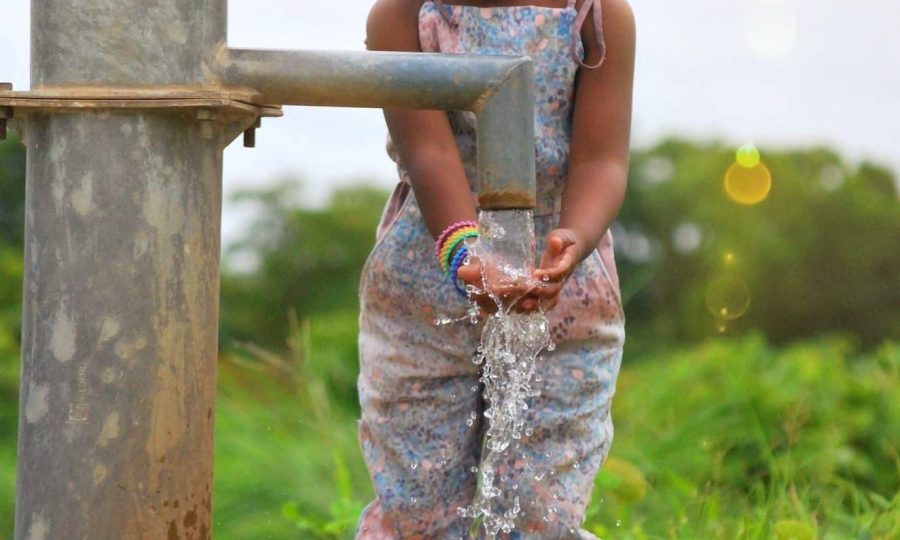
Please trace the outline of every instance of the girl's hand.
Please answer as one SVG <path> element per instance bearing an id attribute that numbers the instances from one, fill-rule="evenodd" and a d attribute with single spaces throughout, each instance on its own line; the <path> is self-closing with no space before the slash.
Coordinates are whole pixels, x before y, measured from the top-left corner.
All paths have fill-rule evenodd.
<path id="1" fill-rule="evenodd" d="M 502 301 L 515 300 L 514 308 L 519 311 L 523 311 L 521 304 L 531 298 L 529 294 L 535 290 L 535 284 L 533 280 L 526 278 L 511 283 L 509 276 L 489 265 L 483 272 L 483 263 L 476 257 L 472 257 L 469 264 L 459 268 L 457 275 L 467 286 L 472 285 L 480 291 L 491 290 Z M 483 314 L 496 312 L 498 308 L 497 302 L 484 292 L 474 293 L 470 296 L 479 306 Z"/>
<path id="2" fill-rule="evenodd" d="M 547 312 L 556 305 L 559 298 L 559 294 L 569 277 L 588 251 L 588 246 L 584 236 L 574 229 L 560 228 L 552 231 L 548 234 L 545 251 L 542 256 L 540 267 L 534 273 L 535 278 L 540 281 L 541 285 L 535 289 L 520 303 L 520 311 L 532 311 L 542 307 Z"/>

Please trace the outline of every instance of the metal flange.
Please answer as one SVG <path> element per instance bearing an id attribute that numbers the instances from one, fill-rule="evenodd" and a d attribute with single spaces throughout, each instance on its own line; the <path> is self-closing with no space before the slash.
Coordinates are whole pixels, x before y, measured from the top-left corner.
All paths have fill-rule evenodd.
<path id="1" fill-rule="evenodd" d="M 43 88 L 25 92 L 13 91 L 10 83 L 0 83 L 0 139 L 5 138 L 7 121 L 14 118 L 22 119 L 31 114 L 43 114 L 61 111 L 87 111 L 96 110 L 113 111 L 136 110 L 170 111 L 174 113 L 196 112 L 198 121 L 204 124 L 201 133 L 211 133 L 211 122 L 237 123 L 236 134 L 257 128 L 262 117 L 281 117 L 283 112 L 280 106 L 261 103 L 259 93 L 249 89 L 237 88 L 145 87 L 112 88 L 108 87 L 63 87 Z M 253 134 L 245 136 L 245 142 L 253 143 Z"/>

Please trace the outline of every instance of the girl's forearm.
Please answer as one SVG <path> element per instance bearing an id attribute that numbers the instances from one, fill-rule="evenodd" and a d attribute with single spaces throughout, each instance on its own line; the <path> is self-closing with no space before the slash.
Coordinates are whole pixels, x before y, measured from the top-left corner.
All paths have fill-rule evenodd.
<path id="1" fill-rule="evenodd" d="M 459 158 L 455 156 L 437 155 L 438 156 L 420 155 L 406 164 L 412 186 L 425 223 L 433 238 L 437 238 L 450 224 L 460 221 L 476 219 L 476 214 L 474 200 L 470 190 L 468 181 L 462 169 Z"/>
<path id="2" fill-rule="evenodd" d="M 407 172 L 425 223 L 433 238 L 437 238 L 447 226 L 458 221 L 475 219 L 475 206 L 463 165 L 445 113 L 440 111 L 408 111 L 386 110 L 385 117 L 400 159 Z"/>
<path id="3" fill-rule="evenodd" d="M 571 168 L 568 173 L 567 183 L 562 196 L 562 208 L 559 227 L 575 230 L 584 241 L 579 260 L 585 259 L 599 243 L 606 231 L 614 221 L 622 205 L 625 196 L 628 167 L 627 163 L 597 160 L 580 164 Z"/>

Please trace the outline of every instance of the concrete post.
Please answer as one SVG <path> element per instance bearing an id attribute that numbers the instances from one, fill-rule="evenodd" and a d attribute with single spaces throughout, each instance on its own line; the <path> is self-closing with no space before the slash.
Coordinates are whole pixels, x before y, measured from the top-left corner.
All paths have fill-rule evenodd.
<path id="1" fill-rule="evenodd" d="M 67 111 L 31 114 L 27 121 L 26 270 L 24 296 L 21 396 L 15 539 L 22 540 L 207 539 L 211 534 L 212 453 L 218 307 L 223 132 L 220 124 L 198 119 L 197 114 L 160 109 Z M 225 0 L 80 0 L 40 0 L 32 3 L 32 87 L 36 90 L 108 85 L 117 87 L 202 84 L 208 76 L 210 63 L 225 38 Z"/>

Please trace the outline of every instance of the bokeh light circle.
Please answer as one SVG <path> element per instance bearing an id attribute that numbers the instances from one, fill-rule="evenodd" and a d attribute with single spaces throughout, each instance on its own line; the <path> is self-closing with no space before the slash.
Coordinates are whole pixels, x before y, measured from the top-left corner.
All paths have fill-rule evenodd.
<path id="1" fill-rule="evenodd" d="M 747 168 L 752 168 L 756 166 L 760 163 L 761 158 L 759 150 L 755 146 L 747 144 L 738 149 L 736 153 L 736 162 L 740 165 Z"/>
<path id="2" fill-rule="evenodd" d="M 737 319 L 746 314 L 751 302 L 750 290 L 743 281 L 734 277 L 724 276 L 715 278 L 707 285 L 705 293 L 705 301 L 707 309 L 716 318 L 724 321 Z"/>
<path id="3" fill-rule="evenodd" d="M 746 205 L 753 205 L 765 200 L 770 191 L 772 183 L 771 173 L 764 163 L 759 163 L 753 167 L 745 167 L 735 162 L 727 170 L 724 181 L 724 188 L 728 197 L 735 202 Z"/>

